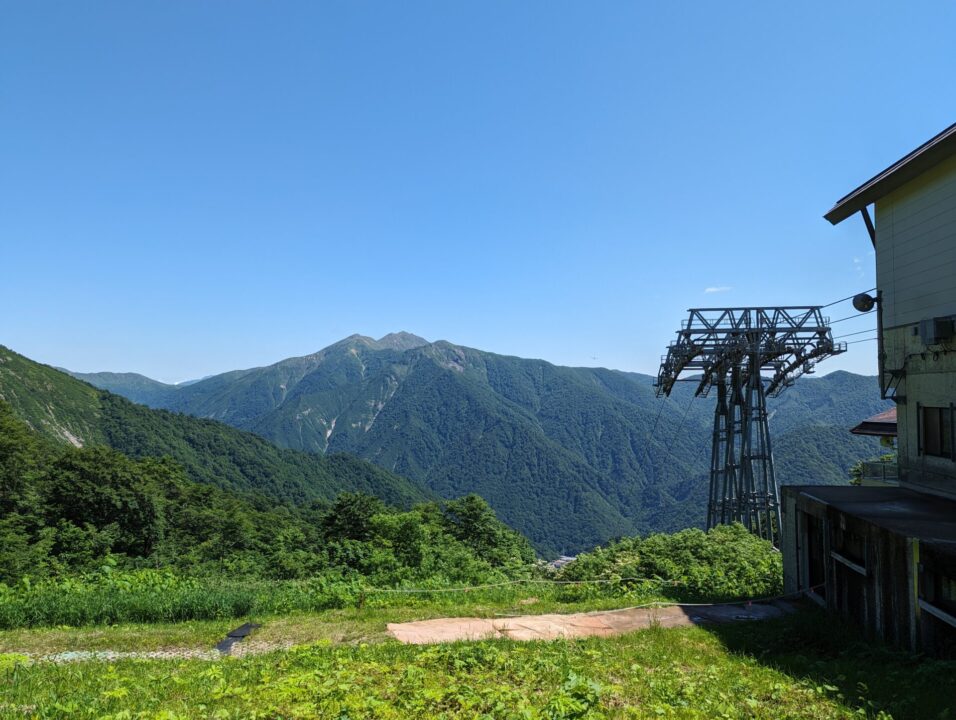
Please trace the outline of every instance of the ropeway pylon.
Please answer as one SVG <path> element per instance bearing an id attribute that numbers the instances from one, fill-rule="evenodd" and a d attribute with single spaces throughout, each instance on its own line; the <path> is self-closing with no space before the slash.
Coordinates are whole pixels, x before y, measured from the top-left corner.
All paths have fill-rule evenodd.
<path id="1" fill-rule="evenodd" d="M 804 307 L 728 308 L 691 309 L 662 361 L 656 384 L 658 397 L 669 396 L 676 382 L 698 382 L 695 396 L 707 396 L 712 387 L 717 391 L 712 442 L 707 528 L 739 521 L 752 532 L 779 545 L 780 511 L 765 398 L 777 396 L 803 374 L 813 372 L 813 366 L 824 358 L 846 351 L 846 343 L 834 343 L 828 320 L 823 317 L 820 306 Z"/>

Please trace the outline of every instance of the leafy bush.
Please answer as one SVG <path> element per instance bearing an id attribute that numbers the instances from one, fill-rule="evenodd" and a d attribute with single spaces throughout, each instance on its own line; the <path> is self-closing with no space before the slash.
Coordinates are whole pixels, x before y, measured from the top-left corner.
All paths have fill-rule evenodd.
<path id="1" fill-rule="evenodd" d="M 688 601 L 720 601 L 777 595 L 782 591 L 782 557 L 771 544 L 752 535 L 740 524 L 730 526 L 719 526 L 707 532 L 697 529 L 690 529 L 672 534 L 656 534 L 645 537 L 626 538 L 582 555 L 562 569 L 560 578 L 571 580 L 638 578 L 657 578 L 675 583 L 667 591 L 673 598 Z"/>

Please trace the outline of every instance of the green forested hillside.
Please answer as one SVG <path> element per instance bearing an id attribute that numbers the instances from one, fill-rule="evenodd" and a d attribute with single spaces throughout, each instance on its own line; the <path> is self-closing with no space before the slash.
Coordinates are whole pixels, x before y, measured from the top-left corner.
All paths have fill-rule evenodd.
<path id="1" fill-rule="evenodd" d="M 497 569 L 526 569 L 535 557 L 528 540 L 501 524 L 483 500 L 473 495 L 439 505 L 430 502 L 405 513 L 370 495 L 345 493 L 330 501 L 292 506 L 263 495 L 248 496 L 190 480 L 186 469 L 167 457 L 134 459 L 106 446 L 75 447 L 52 440 L 31 429 L 6 402 L 0 400 L 0 597 L 7 583 L 102 570 L 104 563 L 121 568 L 175 568 L 181 572 L 283 579 L 312 577 L 325 571 L 341 576 L 356 572 L 388 583 L 413 577 L 461 581 L 482 581 Z M 0 627 L 12 621 L 0 614 Z"/>
<path id="2" fill-rule="evenodd" d="M 6 401 L 20 417 L 36 430 L 50 437 L 79 446 L 85 443 L 103 443 L 104 437 L 100 428 L 101 415 L 100 400 L 103 393 L 86 383 L 73 381 L 65 374 L 31 361 L 0 345 L 0 400 Z"/>
<path id="3" fill-rule="evenodd" d="M 572 552 L 618 535 L 655 530 L 674 530 L 703 522 L 714 401 L 692 398 L 692 386 L 679 384 L 671 398 L 656 399 L 650 376 L 596 368 L 559 367 L 543 361 L 503 356 L 442 342 L 431 343 L 406 333 L 375 340 L 355 335 L 309 356 L 288 359 L 267 367 L 230 372 L 183 386 L 170 386 L 151 401 L 157 406 L 218 420 L 249 430 L 285 447 L 321 453 L 347 451 L 414 480 L 445 498 L 474 491 L 486 498 L 506 522 L 527 534 L 544 553 Z M 803 378 L 770 405 L 779 482 L 843 483 L 852 461 L 879 452 L 875 443 L 846 432 L 862 418 L 884 409 L 875 379 L 838 371 L 821 378 Z M 116 374 L 105 387 L 135 397 L 138 390 Z"/>
<path id="4" fill-rule="evenodd" d="M 318 499 L 330 500 L 343 491 L 367 492 L 404 507 L 432 496 L 414 483 L 364 461 L 345 455 L 322 456 L 279 448 L 253 434 L 211 421 L 149 408 L 94 388 L 48 366 L 41 365 L 0 346 L 0 400 L 7 402 L 17 416 L 43 435 L 79 446 L 104 444 L 133 458 L 169 456 L 182 466 L 191 480 L 233 490 L 260 493 L 282 501 L 301 502 Z"/>
<path id="5" fill-rule="evenodd" d="M 177 386 L 156 381 L 136 373 L 117 373 L 105 372 L 82 374 L 84 373 L 71 373 L 67 370 L 62 368 L 56 368 L 88 383 L 98 388 L 107 390 L 120 395 L 134 402 L 151 406 L 161 406 L 169 395 L 177 390 Z"/>

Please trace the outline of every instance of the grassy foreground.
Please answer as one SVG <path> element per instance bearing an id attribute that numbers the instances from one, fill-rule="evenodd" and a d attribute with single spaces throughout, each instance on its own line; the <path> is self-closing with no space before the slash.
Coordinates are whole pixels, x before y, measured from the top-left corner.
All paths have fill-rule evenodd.
<path id="1" fill-rule="evenodd" d="M 263 625 L 254 635 L 254 642 L 267 646 L 303 645 L 323 641 L 338 643 L 373 643 L 388 640 L 387 623 L 454 616 L 493 617 L 522 614 L 567 613 L 617 608 L 667 599 L 650 589 L 632 588 L 627 590 L 615 585 L 562 586 L 532 584 L 466 592 L 370 596 L 363 608 L 350 607 L 318 611 L 297 611 L 279 614 L 269 613 L 207 620 L 155 623 L 126 623 L 88 627 L 67 626 L 0 630 L 0 653 L 22 653 L 33 657 L 78 650 L 151 651 L 178 648 L 210 649 L 230 630 L 246 620 Z"/>
<path id="2" fill-rule="evenodd" d="M 391 641 L 353 644 L 322 642 L 283 653 L 217 661 L 137 661 L 22 664 L 10 655 L 0 657 L 0 717 L 295 718 L 815 718 L 951 718 L 956 700 L 956 663 L 929 662 L 861 643 L 855 633 L 820 612 L 808 610 L 797 615 L 763 623 L 744 623 L 713 628 L 652 629 L 615 638 L 543 643 L 486 642 L 425 647 L 404 646 Z"/>

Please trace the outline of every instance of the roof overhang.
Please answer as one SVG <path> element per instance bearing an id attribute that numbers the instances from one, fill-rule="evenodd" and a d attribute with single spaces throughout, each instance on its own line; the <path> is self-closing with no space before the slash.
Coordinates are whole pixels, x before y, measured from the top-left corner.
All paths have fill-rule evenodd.
<path id="1" fill-rule="evenodd" d="M 894 407 L 888 410 L 868 418 L 850 430 L 852 434 L 882 437 L 897 437 L 897 417 L 896 408 Z"/>
<path id="2" fill-rule="evenodd" d="M 956 124 L 953 124 L 937 135 L 839 200 L 830 211 L 825 214 L 824 218 L 835 225 L 905 184 L 956 153 Z"/>

